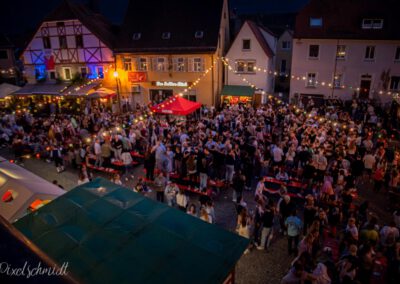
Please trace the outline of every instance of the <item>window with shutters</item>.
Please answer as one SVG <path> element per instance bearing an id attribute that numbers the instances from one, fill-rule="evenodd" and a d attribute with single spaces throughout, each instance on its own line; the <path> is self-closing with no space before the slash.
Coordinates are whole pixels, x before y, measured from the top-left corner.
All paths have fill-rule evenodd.
<path id="1" fill-rule="evenodd" d="M 155 65 L 154 67 L 155 71 L 162 72 L 168 71 L 167 70 L 167 62 L 166 58 L 162 57 L 159 57 L 154 59 L 155 61 Z"/>
<path id="2" fill-rule="evenodd" d="M 174 66 L 173 70 L 176 72 L 183 72 L 187 71 L 185 69 L 185 58 L 174 58 Z"/>
<path id="3" fill-rule="evenodd" d="M 147 58 L 141 57 L 139 58 L 138 59 L 138 70 L 141 71 L 147 71 L 148 69 L 148 67 Z"/>
<path id="4" fill-rule="evenodd" d="M 202 72 L 204 68 L 203 67 L 203 59 L 201 58 L 193 58 L 193 69 L 192 67 L 193 72 Z"/>
<path id="5" fill-rule="evenodd" d="M 132 58 L 128 57 L 124 57 L 123 60 L 124 70 L 127 71 L 132 71 Z"/>

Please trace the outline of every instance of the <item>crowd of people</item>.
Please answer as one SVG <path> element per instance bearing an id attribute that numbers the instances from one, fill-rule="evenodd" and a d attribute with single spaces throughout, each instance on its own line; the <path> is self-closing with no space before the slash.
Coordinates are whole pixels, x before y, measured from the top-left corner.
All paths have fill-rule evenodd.
<path id="1" fill-rule="evenodd" d="M 315 106 L 312 101 L 304 106 L 289 105 L 271 97 L 266 105 L 257 107 L 238 105 L 226 106 L 220 109 L 203 107 L 197 116 L 183 120 L 167 116 L 162 118 L 151 113 L 147 107 L 138 106 L 137 110 L 120 116 L 95 108 L 83 115 L 54 114 L 47 117 L 35 117 L 28 113 L 17 115 L 9 113 L 2 116 L 0 123 L 0 145 L 12 145 L 16 162 L 22 162 L 25 155 L 35 155 L 54 164 L 59 173 L 69 167 L 79 170 L 79 185 L 88 181 L 93 177 L 88 165 L 92 165 L 98 170 L 112 168 L 116 160 L 123 164 L 122 173 L 111 176 L 114 182 L 122 184 L 121 176 L 130 176 L 133 151 L 143 155 L 145 176 L 137 179 L 134 190 L 145 194 L 153 189 L 157 199 L 212 224 L 217 222 L 214 206 L 218 208 L 218 202 L 213 200 L 213 196 L 202 194 L 198 205 L 179 185 L 184 184 L 202 193 L 208 191 L 210 181 L 222 181 L 226 190 L 232 193 L 232 200 L 237 209 L 237 234 L 252 240 L 246 254 L 255 249 L 268 252 L 280 236 L 288 239 L 288 253 L 295 258 L 281 283 L 395 283 L 400 277 L 400 244 L 399 240 L 400 210 L 395 208 L 391 220 L 382 220 L 372 213 L 368 202 L 362 198 L 372 179 L 374 195 L 399 194 L 399 180 L 400 154 L 390 131 L 392 126 L 389 115 L 368 101 L 354 100 L 349 104 L 342 103 L 335 106 Z M 283 182 L 295 181 L 303 185 L 295 194 L 282 185 L 277 194 L 269 192 L 266 180 L 267 175 Z"/>

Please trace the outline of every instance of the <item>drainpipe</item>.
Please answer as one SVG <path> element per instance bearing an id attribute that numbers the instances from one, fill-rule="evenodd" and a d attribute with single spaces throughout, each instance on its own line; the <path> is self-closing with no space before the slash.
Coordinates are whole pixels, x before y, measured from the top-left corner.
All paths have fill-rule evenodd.
<path id="1" fill-rule="evenodd" d="M 337 65 L 337 50 L 339 43 L 339 39 L 337 39 L 336 49 L 335 58 L 333 74 L 332 88 L 331 95 L 331 99 L 333 99 L 335 87 L 334 84 L 336 75 Z"/>
<path id="2" fill-rule="evenodd" d="M 211 81 L 212 85 L 211 83 L 212 99 L 212 105 L 215 106 L 215 101 L 214 84 L 214 75 L 215 67 L 213 68 L 211 68 Z M 212 53 L 211 58 L 211 66 L 215 65 L 214 64 L 214 58 Z"/>

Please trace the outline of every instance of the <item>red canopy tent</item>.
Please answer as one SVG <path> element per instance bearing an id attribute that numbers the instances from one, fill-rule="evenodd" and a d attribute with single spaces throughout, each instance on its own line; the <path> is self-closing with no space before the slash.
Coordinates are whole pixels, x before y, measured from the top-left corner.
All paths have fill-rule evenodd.
<path id="1" fill-rule="evenodd" d="M 167 99 L 161 103 L 151 107 L 151 109 L 154 113 L 165 114 L 177 115 L 181 116 L 185 116 L 192 113 L 201 107 L 200 103 L 190 101 L 183 98 L 178 95 L 176 95 Z"/>

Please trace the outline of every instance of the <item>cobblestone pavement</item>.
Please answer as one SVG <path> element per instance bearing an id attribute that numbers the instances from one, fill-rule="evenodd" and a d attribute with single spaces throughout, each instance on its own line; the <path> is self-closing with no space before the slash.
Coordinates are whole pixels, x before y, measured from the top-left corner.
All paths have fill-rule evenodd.
<path id="1" fill-rule="evenodd" d="M 268 252 L 264 251 L 259 251 L 254 248 L 250 248 L 250 253 L 243 255 L 237 264 L 235 274 L 237 284 L 268 283 L 280 283 L 280 280 L 288 269 L 293 258 L 287 255 L 287 245 L 286 238 L 279 236 L 275 236 Z M 53 163 L 48 163 L 42 160 L 32 158 L 24 160 L 24 168 L 42 177 L 51 182 L 56 179 L 67 191 L 73 188 L 77 185 L 78 176 L 77 171 L 69 168 L 65 171 L 58 174 Z M 216 224 L 230 231 L 234 231 L 236 220 L 236 211 L 234 203 L 232 201 L 232 190 L 224 190 L 215 198 Z M 371 180 L 365 180 L 361 185 L 360 192 L 361 198 L 360 202 L 365 199 L 374 200 L 371 204 L 372 209 L 381 219 L 386 221 L 390 219 L 390 214 L 387 210 L 388 199 L 386 194 L 382 193 L 377 195 L 371 191 Z M 131 188 L 137 177 L 143 176 L 143 166 L 138 166 L 132 170 L 129 174 L 122 177 L 124 185 Z M 244 193 L 244 198 L 250 209 L 254 209 L 254 188 L 253 191 Z M 8 149 L 1 149 L 0 155 L 9 159 L 13 158 Z M 197 196 L 191 195 L 191 202 L 197 202 Z M 148 197 L 155 199 L 155 194 L 153 191 Z M 105 175 L 94 173 L 95 176 L 110 177 Z"/>

